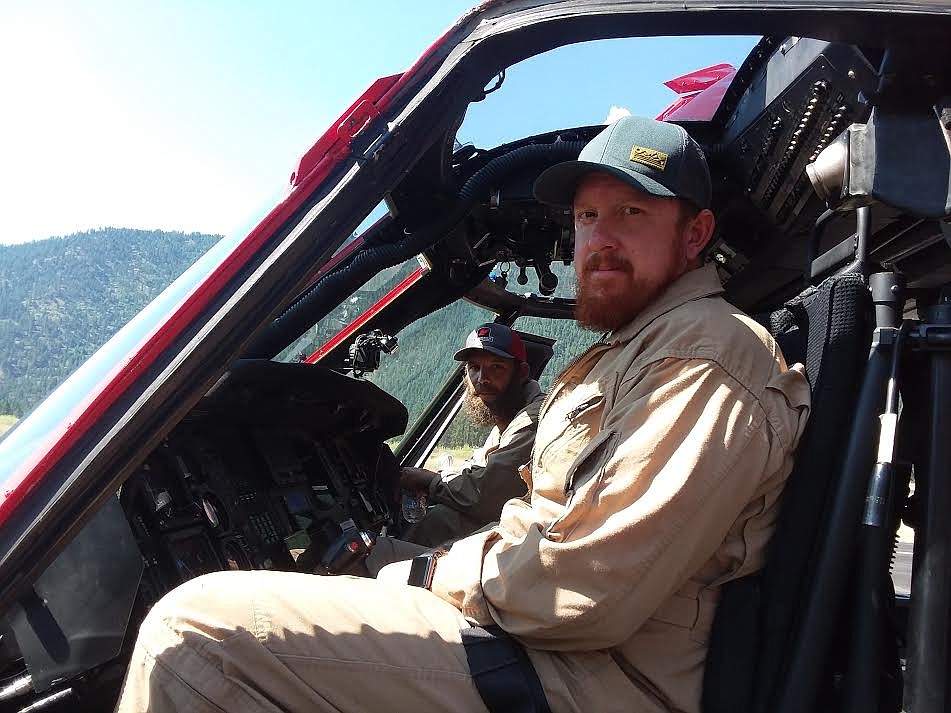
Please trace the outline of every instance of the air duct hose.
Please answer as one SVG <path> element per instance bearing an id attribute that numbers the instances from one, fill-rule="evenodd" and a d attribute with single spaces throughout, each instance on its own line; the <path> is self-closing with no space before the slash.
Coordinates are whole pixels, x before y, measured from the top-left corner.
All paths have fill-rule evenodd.
<path id="1" fill-rule="evenodd" d="M 565 141 L 552 144 L 536 144 L 519 147 L 488 162 L 465 182 L 448 210 L 430 223 L 402 230 L 405 235 L 397 242 L 369 244 L 353 256 L 347 264 L 324 276 L 306 291 L 258 337 L 244 355 L 247 358 L 271 358 L 330 311 L 326 305 L 333 306 L 364 284 L 379 271 L 399 264 L 423 252 L 458 225 L 487 190 L 500 184 L 505 177 L 511 173 L 540 165 L 545 167 L 562 161 L 576 159 L 585 142 L 578 141 Z"/>

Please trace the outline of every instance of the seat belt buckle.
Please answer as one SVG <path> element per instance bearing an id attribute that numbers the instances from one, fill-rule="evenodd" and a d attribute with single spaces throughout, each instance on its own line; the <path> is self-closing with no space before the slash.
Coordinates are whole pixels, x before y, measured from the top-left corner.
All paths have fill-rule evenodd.
<path id="1" fill-rule="evenodd" d="M 447 554 L 448 550 L 440 548 L 433 551 L 413 558 L 407 582 L 408 585 L 431 590 L 433 578 L 435 573 L 436 563 L 440 557 Z"/>

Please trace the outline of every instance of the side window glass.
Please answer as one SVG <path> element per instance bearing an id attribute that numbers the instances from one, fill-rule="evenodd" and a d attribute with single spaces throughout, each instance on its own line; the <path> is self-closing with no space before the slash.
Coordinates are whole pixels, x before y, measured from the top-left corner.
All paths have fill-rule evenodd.
<path id="1" fill-rule="evenodd" d="M 898 536 L 895 548 L 895 555 L 892 559 L 892 582 L 895 586 L 895 594 L 901 597 L 911 596 L 911 568 L 915 553 L 915 531 L 903 522 L 898 526 Z M 917 488 L 917 482 L 915 470 L 911 472 L 911 495 Z"/>
<path id="2" fill-rule="evenodd" d="M 368 376 L 368 379 L 399 399 L 409 410 L 409 423 L 413 424 L 439 391 L 458 364 L 452 357 L 463 343 L 467 334 L 478 325 L 495 319 L 495 314 L 464 301 L 459 300 L 409 325 L 398 334 L 399 348 L 394 354 L 383 355 L 380 368 Z"/>
<path id="3" fill-rule="evenodd" d="M 319 347 L 325 344 L 357 317 L 362 314 L 415 269 L 419 267 L 419 263 L 414 257 L 400 264 L 382 270 L 371 278 L 348 298 L 344 300 L 315 325 L 307 330 L 277 355 L 273 359 L 282 362 L 295 362 L 311 354 Z M 383 219 L 387 212 L 386 204 L 381 201 L 364 219 L 354 232 L 334 251 L 334 257 L 345 250 L 379 220 Z"/>
<path id="4" fill-rule="evenodd" d="M 914 549 L 915 531 L 902 522 L 898 530 L 896 551 L 893 560 L 891 573 L 896 595 L 903 596 L 911 596 L 911 575 Z"/>
<path id="5" fill-rule="evenodd" d="M 388 268 L 375 275 L 350 296 L 339 304 L 328 314 L 294 341 L 274 358 L 278 362 L 294 362 L 313 353 L 316 349 L 326 343 L 378 301 L 419 266 L 415 258 L 398 265 Z"/>

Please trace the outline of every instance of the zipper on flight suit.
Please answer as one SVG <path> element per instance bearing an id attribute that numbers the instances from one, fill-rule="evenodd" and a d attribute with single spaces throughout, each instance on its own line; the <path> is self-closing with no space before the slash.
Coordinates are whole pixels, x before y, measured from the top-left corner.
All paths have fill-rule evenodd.
<path id="1" fill-rule="evenodd" d="M 581 404 L 566 414 L 566 419 L 569 421 L 573 420 L 585 411 L 592 407 L 593 403 L 599 399 L 604 399 L 604 394 L 600 394 L 594 399 L 590 399 Z"/>

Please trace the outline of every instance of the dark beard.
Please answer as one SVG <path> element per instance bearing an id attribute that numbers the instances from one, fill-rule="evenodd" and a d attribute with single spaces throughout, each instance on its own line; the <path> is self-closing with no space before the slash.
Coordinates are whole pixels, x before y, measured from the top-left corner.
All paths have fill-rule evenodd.
<path id="1" fill-rule="evenodd" d="M 471 384 L 466 382 L 466 395 L 463 404 L 463 409 L 467 418 L 475 425 L 481 427 L 487 427 L 495 424 L 495 416 L 489 408 L 472 390 Z"/>
<path id="2" fill-rule="evenodd" d="M 470 380 L 465 375 L 464 379 L 466 394 L 463 404 L 463 410 L 472 423 L 481 427 L 490 427 L 502 422 L 509 423 L 523 407 L 522 398 L 522 385 L 514 374 L 506 388 L 499 394 L 491 405 L 485 403 L 476 392 Z"/>

